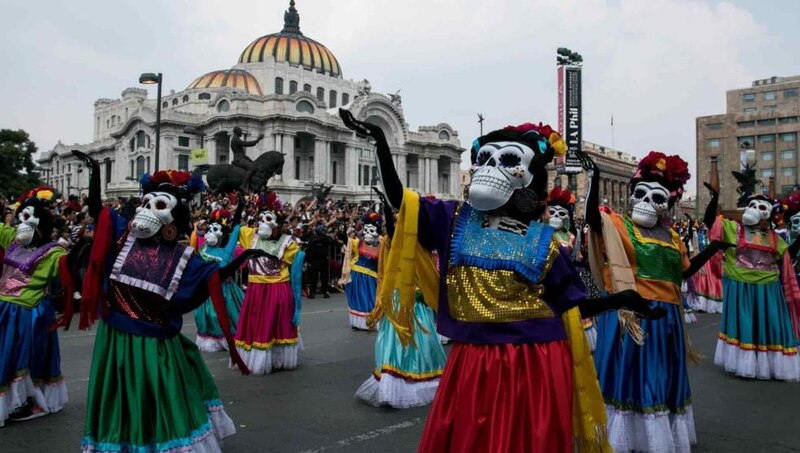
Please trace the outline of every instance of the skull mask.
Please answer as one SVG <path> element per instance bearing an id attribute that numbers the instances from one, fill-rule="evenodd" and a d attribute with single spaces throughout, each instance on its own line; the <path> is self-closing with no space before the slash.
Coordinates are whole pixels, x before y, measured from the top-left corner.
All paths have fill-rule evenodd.
<path id="1" fill-rule="evenodd" d="M 796 237 L 800 234 L 800 212 L 798 212 L 790 217 L 789 224 L 790 222 L 790 230 L 792 234 Z"/>
<path id="2" fill-rule="evenodd" d="M 262 213 L 259 217 L 259 221 L 257 233 L 258 237 L 263 239 L 267 239 L 271 237 L 274 230 L 276 230 L 278 226 L 277 220 L 277 216 L 273 211 L 269 211 Z"/>
<path id="3" fill-rule="evenodd" d="M 563 207 L 554 205 L 548 208 L 548 224 L 556 230 L 569 229 L 569 211 Z"/>
<path id="4" fill-rule="evenodd" d="M 656 225 L 660 217 L 666 213 L 669 207 L 669 191 L 662 185 L 656 182 L 649 182 L 643 181 L 636 184 L 630 199 L 633 205 L 632 215 L 631 218 L 636 224 L 644 228 L 650 228 Z"/>
<path id="5" fill-rule="evenodd" d="M 141 206 L 137 207 L 135 216 L 130 225 L 131 233 L 138 239 L 143 239 L 152 237 L 165 225 L 171 224 L 174 219 L 171 211 L 177 206 L 178 202 L 174 196 L 165 192 L 150 192 L 143 197 Z"/>
<path id="6" fill-rule="evenodd" d="M 469 201 L 477 210 L 488 211 L 499 208 L 509 201 L 514 191 L 526 187 L 531 183 L 533 176 L 529 168 L 535 152 L 526 145 L 516 142 L 491 142 L 482 146 L 478 151 L 469 188 Z"/>
<path id="7" fill-rule="evenodd" d="M 367 244 L 374 245 L 377 241 L 379 237 L 379 234 L 377 226 L 373 224 L 365 224 L 362 230 L 363 239 Z"/>
<path id="8" fill-rule="evenodd" d="M 222 246 L 223 238 L 224 234 L 222 225 L 215 222 L 210 225 L 204 237 L 205 244 L 212 247 Z"/>
<path id="9" fill-rule="evenodd" d="M 39 219 L 35 214 L 35 208 L 32 206 L 27 206 L 21 210 L 18 215 L 18 219 L 20 223 L 17 227 L 15 239 L 15 242 L 23 246 L 29 245 L 32 241 L 34 237 L 36 229 L 39 223 Z"/>
<path id="10" fill-rule="evenodd" d="M 758 224 L 763 220 L 769 219 L 771 215 L 773 206 L 769 201 L 758 199 L 751 199 L 748 204 L 742 216 L 742 223 L 746 226 L 754 226 Z"/>

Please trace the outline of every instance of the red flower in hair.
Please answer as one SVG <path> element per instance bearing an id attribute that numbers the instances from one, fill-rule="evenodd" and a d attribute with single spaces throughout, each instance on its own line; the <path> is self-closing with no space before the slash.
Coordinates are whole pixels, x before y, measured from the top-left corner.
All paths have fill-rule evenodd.
<path id="1" fill-rule="evenodd" d="M 192 177 L 191 173 L 182 171 L 170 171 L 169 176 L 172 181 L 172 184 L 176 186 L 181 186 L 186 184 Z"/>
<path id="2" fill-rule="evenodd" d="M 677 190 L 682 192 L 682 186 L 689 180 L 690 176 L 688 169 L 688 163 L 677 155 L 667 156 L 663 153 L 656 151 L 651 151 L 648 155 L 643 158 L 639 163 L 635 177 L 645 179 L 655 177 L 662 180 L 672 190 Z"/>
<path id="3" fill-rule="evenodd" d="M 788 194 L 781 202 L 786 206 L 786 211 L 789 212 L 791 211 L 794 212 L 800 211 L 800 191 L 795 191 Z"/>
<path id="4" fill-rule="evenodd" d="M 150 176 L 150 181 L 157 186 L 161 184 L 170 182 L 170 177 L 168 171 L 158 171 Z"/>
<path id="5" fill-rule="evenodd" d="M 556 204 L 567 206 L 575 202 L 571 192 L 569 190 L 558 188 L 554 188 L 549 194 L 548 198 L 551 203 Z"/>
<path id="6" fill-rule="evenodd" d="M 550 125 L 544 125 L 541 121 L 538 125 L 531 123 L 524 123 L 520 125 L 514 126 L 508 126 L 504 129 L 514 131 L 519 133 L 523 133 L 531 131 L 536 131 L 546 139 L 554 132 Z"/>

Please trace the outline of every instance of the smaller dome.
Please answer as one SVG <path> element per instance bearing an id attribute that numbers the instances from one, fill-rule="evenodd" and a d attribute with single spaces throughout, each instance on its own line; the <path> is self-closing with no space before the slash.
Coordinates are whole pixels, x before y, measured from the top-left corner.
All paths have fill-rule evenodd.
<path id="1" fill-rule="evenodd" d="M 231 69 L 210 72 L 196 79 L 189 85 L 187 89 L 220 88 L 224 87 L 243 90 L 250 94 L 259 95 L 263 95 L 261 88 L 255 77 L 248 72 L 240 69 Z"/>

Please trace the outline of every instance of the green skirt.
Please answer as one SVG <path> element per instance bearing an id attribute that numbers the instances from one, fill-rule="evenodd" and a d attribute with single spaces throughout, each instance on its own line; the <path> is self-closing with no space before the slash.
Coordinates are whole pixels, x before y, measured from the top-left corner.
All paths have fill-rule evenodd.
<path id="1" fill-rule="evenodd" d="M 101 322 L 98 327 L 89 383 L 86 420 L 82 448 L 84 452 L 133 452 L 137 453 L 191 451 L 219 451 L 218 440 L 235 433 L 233 422 L 224 411 L 216 386 L 196 346 L 181 334 L 167 340 L 139 336 L 115 329 Z"/>

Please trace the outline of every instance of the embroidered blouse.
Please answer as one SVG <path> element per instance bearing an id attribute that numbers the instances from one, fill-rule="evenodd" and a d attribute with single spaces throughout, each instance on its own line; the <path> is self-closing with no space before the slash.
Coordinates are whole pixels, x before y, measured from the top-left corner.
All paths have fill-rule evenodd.
<path id="1" fill-rule="evenodd" d="M 19 246 L 14 243 L 17 229 L 0 223 L 0 249 L 5 249 L 5 255 L 3 259 L 2 272 L 0 276 L 0 300 L 20 305 L 30 309 L 37 306 L 48 293 L 48 284 L 58 276 L 59 260 L 67 254 L 66 250 L 55 243 L 51 243 L 35 249 Z"/>

